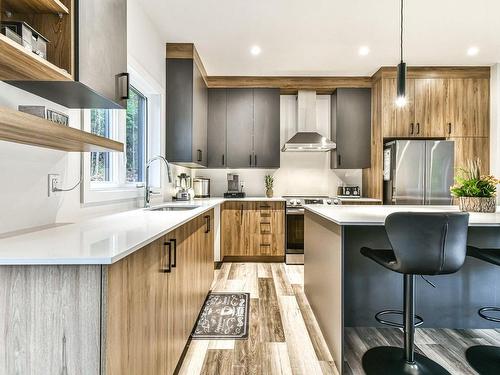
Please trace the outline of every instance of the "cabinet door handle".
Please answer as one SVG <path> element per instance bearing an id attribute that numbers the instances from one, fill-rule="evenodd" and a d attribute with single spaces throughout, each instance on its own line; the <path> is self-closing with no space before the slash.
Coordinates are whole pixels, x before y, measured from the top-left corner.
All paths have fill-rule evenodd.
<path id="1" fill-rule="evenodd" d="M 254 166 L 257 166 L 257 156 L 255 153 L 254 158 Z"/>
<path id="2" fill-rule="evenodd" d="M 222 154 L 222 164 L 224 167 L 225 163 L 225 156 L 226 155 Z"/>
<path id="3" fill-rule="evenodd" d="M 448 124 L 448 134 L 451 134 L 452 126 L 451 122 L 449 123 Z"/>
<path id="4" fill-rule="evenodd" d="M 420 134 L 420 125 L 418 122 L 416 125 L 416 130 L 417 128 L 416 133 L 417 135 Z"/>
<path id="5" fill-rule="evenodd" d="M 165 273 L 170 273 L 171 271 L 171 243 L 169 242 L 164 242 L 164 251 L 167 253 L 168 261 L 166 262 L 167 266 L 162 268 L 161 271 Z"/>
<path id="6" fill-rule="evenodd" d="M 205 232 L 206 234 L 210 232 L 211 230 L 211 219 L 210 215 L 206 215 L 208 216 L 205 216 L 206 223 L 206 227 Z"/>
<path id="7" fill-rule="evenodd" d="M 126 93 L 124 96 L 123 93 L 120 97 L 120 100 L 128 100 L 130 96 L 130 76 L 128 72 L 124 72 L 117 75 L 117 81 L 119 81 L 123 78 L 126 78 Z"/>
<path id="8" fill-rule="evenodd" d="M 337 163 L 339 167 L 341 164 L 341 155 L 339 155 L 341 154 L 337 155 Z"/>
<path id="9" fill-rule="evenodd" d="M 240 207 L 240 225 L 244 224 L 243 223 L 243 204 L 241 204 Z"/>
<path id="10" fill-rule="evenodd" d="M 198 156 L 198 160 L 196 161 L 201 162 L 202 162 L 202 150 L 200 149 L 197 150 Z"/>
<path id="11" fill-rule="evenodd" d="M 252 166 L 252 156 L 250 153 L 249 158 L 249 165 Z"/>
<path id="12" fill-rule="evenodd" d="M 411 123 L 410 126 L 410 134 L 413 135 L 414 133 L 414 123 Z"/>
<path id="13" fill-rule="evenodd" d="M 176 257 L 177 251 L 177 246 L 176 239 L 170 239 L 170 242 L 173 246 L 173 262 L 171 263 L 171 267 L 174 268 L 176 267 L 176 261 L 177 255 Z"/>

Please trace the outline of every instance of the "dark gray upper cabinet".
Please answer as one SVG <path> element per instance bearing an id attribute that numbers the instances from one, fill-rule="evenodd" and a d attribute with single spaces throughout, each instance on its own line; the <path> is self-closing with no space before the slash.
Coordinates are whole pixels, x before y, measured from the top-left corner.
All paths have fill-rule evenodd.
<path id="1" fill-rule="evenodd" d="M 75 24 L 77 28 L 75 32 L 75 81 L 6 81 L 10 84 L 69 108 L 98 108 L 119 109 L 126 108 L 126 101 L 129 91 L 129 77 L 127 71 L 127 0 L 80 0 L 75 15 Z"/>
<path id="2" fill-rule="evenodd" d="M 337 90 L 332 94 L 331 103 L 331 135 L 332 139 L 336 144 L 337 148 L 331 152 L 331 169 L 358 169 L 370 167 L 371 162 L 370 158 L 371 138 L 371 89 L 367 88 L 342 88 Z"/>
<path id="3" fill-rule="evenodd" d="M 227 143 L 226 139 L 227 125 L 227 93 L 226 89 L 208 89 L 208 129 L 207 140 L 208 168 L 225 168 L 227 165 Z"/>
<path id="4" fill-rule="evenodd" d="M 227 89 L 227 166 L 231 168 L 248 168 L 253 166 L 253 118 L 254 114 L 253 93 L 253 89 Z"/>
<path id="5" fill-rule="evenodd" d="M 262 168 L 280 168 L 280 96 L 279 89 L 254 89 L 254 136 L 253 140 L 254 148 L 254 166 Z"/>
<path id="6" fill-rule="evenodd" d="M 279 168 L 280 164 L 280 94 L 278 89 L 209 89 L 208 119 L 208 148 L 209 160 L 208 164 L 210 168 Z"/>
<path id="7" fill-rule="evenodd" d="M 201 74 L 193 59 L 166 59 L 166 157 L 170 162 L 189 167 L 207 167 L 207 135 L 208 91 Z"/>

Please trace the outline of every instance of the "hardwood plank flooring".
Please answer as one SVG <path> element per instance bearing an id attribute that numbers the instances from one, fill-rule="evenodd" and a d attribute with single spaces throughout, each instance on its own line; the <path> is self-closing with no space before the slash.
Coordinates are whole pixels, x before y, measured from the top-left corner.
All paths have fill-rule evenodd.
<path id="1" fill-rule="evenodd" d="M 500 329 L 465 329 L 459 330 L 447 329 L 417 328 L 415 341 L 417 352 L 426 356 L 437 362 L 452 374 L 469 375 L 479 374 L 471 368 L 467 362 L 465 355 L 466 348 L 477 345 L 487 345 L 500 346 Z M 361 363 L 363 354 L 369 349 L 378 346 L 396 346 L 403 347 L 402 330 L 395 328 L 376 328 L 359 327 L 355 328 L 345 328 L 345 335 L 345 374 L 364 374 Z"/>
<path id="2" fill-rule="evenodd" d="M 209 375 L 230 374 L 247 374 L 266 375 L 283 374 L 287 375 L 318 374 L 327 374 L 338 375 L 337 370 L 303 291 L 303 266 L 291 266 L 275 263 L 224 263 L 220 269 L 216 270 L 212 288 L 212 292 L 247 292 L 251 294 L 249 336 L 247 340 L 192 340 L 180 369 L 180 374 L 185 375 L 205 374 Z"/>

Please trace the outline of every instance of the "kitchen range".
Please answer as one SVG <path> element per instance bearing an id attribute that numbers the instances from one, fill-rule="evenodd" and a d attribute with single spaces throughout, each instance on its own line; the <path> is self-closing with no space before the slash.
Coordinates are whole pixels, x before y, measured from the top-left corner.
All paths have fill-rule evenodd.
<path id="1" fill-rule="evenodd" d="M 332 199 L 327 196 L 305 196 L 283 196 L 286 201 L 286 236 L 285 259 L 286 264 L 304 264 L 304 206 L 313 204 L 316 205 L 338 205 L 342 202 L 337 198 Z"/>

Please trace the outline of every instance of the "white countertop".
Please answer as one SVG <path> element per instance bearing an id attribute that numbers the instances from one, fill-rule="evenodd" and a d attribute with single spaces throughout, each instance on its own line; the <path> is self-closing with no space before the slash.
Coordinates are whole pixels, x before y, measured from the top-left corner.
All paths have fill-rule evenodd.
<path id="1" fill-rule="evenodd" d="M 185 202 L 167 202 L 154 207 L 177 205 L 184 206 L 200 206 L 192 210 L 180 211 L 155 211 L 140 209 L 103 216 L 77 223 L 46 226 L 33 231 L 21 231 L 16 235 L 0 239 L 0 265 L 81 264 L 111 264 L 123 258 L 203 213 L 227 200 L 254 201 L 285 201 L 281 196 L 269 199 L 265 197 L 247 197 L 239 199 L 209 198 Z"/>
<path id="2" fill-rule="evenodd" d="M 458 206 L 397 206 L 393 205 L 337 206 L 309 205 L 304 208 L 309 211 L 314 213 L 340 225 L 384 225 L 385 219 L 390 213 L 397 212 L 459 212 Z M 470 213 L 469 226 L 500 226 L 500 206 L 495 213 Z"/>

